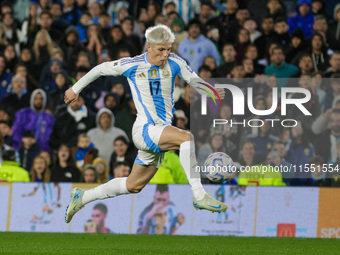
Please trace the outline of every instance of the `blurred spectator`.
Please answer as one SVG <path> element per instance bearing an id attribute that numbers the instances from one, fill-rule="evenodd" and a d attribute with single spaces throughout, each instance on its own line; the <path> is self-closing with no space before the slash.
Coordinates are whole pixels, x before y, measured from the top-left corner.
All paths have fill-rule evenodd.
<path id="1" fill-rule="evenodd" d="M 179 18 L 175 18 L 171 24 L 170 25 L 172 31 L 175 35 L 175 40 L 172 46 L 173 52 L 175 52 L 176 54 L 180 42 L 184 40 L 188 35 L 184 28 L 185 26 L 184 21 Z"/>
<path id="2" fill-rule="evenodd" d="M 303 184 L 306 180 L 308 176 L 305 166 L 309 163 L 310 158 L 311 158 L 315 155 L 315 151 L 314 147 L 310 142 L 309 134 L 299 120 L 298 123 L 295 127 L 292 127 L 291 132 L 292 135 L 287 145 L 287 155 L 286 157 L 287 161 L 297 168 L 299 168 L 295 174 L 295 180 L 290 184 L 295 185 L 299 185 Z M 302 167 L 300 171 L 300 166 Z"/>
<path id="3" fill-rule="evenodd" d="M 77 150 L 75 153 L 76 166 L 80 169 L 84 166 L 84 162 L 86 154 L 88 153 L 91 148 L 94 148 L 94 144 L 91 142 L 90 137 L 86 134 L 83 133 L 83 134 L 78 135 Z"/>
<path id="4" fill-rule="evenodd" d="M 129 2 L 125 0 L 123 1 L 109 0 L 111 1 L 106 1 L 107 8 L 106 9 L 107 14 L 111 17 L 111 23 L 113 24 L 117 23 L 119 9 L 120 10 L 122 7 L 128 9 L 130 4 L 129 3 Z"/>
<path id="5" fill-rule="evenodd" d="M 284 17 L 280 17 L 275 20 L 275 22 L 274 29 L 277 34 L 275 38 L 275 41 L 279 44 L 283 46 L 285 50 L 287 49 L 290 42 L 290 35 L 288 32 L 289 27 Z"/>
<path id="6" fill-rule="evenodd" d="M 1 83 L 0 90 L 0 100 L 7 96 L 8 92 L 8 88 L 11 82 L 11 81 L 13 74 L 7 69 L 6 60 L 4 56 L 2 55 L 0 55 L 0 85 Z"/>
<path id="7" fill-rule="evenodd" d="M 3 53 L 5 57 L 6 63 L 6 67 L 13 73 L 15 65 L 19 62 L 18 61 L 16 50 L 14 45 L 12 44 L 8 44 L 5 48 Z"/>
<path id="8" fill-rule="evenodd" d="M 28 171 L 30 171 L 32 164 L 33 160 L 40 152 L 40 146 L 38 145 L 34 136 L 34 131 L 29 130 L 25 130 L 23 134 L 22 140 L 22 144 L 19 150 L 19 151 L 21 166 Z"/>
<path id="9" fill-rule="evenodd" d="M 55 75 L 59 72 L 64 71 L 64 67 L 63 62 L 56 58 L 52 58 L 45 67 L 44 67 L 40 76 L 39 82 L 46 93 L 50 94 L 51 93 L 56 89 L 56 86 L 53 80 Z"/>
<path id="10" fill-rule="evenodd" d="M 92 165 L 95 167 L 98 178 L 97 179 L 97 183 L 104 184 L 102 183 L 106 183 L 109 179 L 109 171 L 107 162 L 103 159 L 98 157 L 93 160 Z"/>
<path id="11" fill-rule="evenodd" d="M 116 162 L 120 162 L 125 161 L 129 163 L 130 167 L 132 167 L 136 154 L 133 147 L 132 147 L 124 136 L 119 136 L 115 139 L 114 144 L 114 151 L 111 156 L 110 161 L 110 173 L 109 171 L 110 176 L 113 176 L 113 169 Z"/>
<path id="12" fill-rule="evenodd" d="M 325 131 L 318 136 L 316 138 L 314 142 L 315 150 L 316 150 L 316 154 L 321 156 L 325 161 L 325 163 L 328 162 L 334 162 L 337 158 L 337 142 L 340 138 L 340 110 L 338 109 L 334 109 L 330 114 L 330 127 Z"/>
<path id="13" fill-rule="evenodd" d="M 131 169 L 131 167 L 128 162 L 124 161 L 120 162 L 116 162 L 113 166 L 113 178 L 117 178 L 128 177 L 130 173 Z"/>
<path id="14" fill-rule="evenodd" d="M 226 152 L 225 143 L 223 134 L 218 133 L 214 133 L 216 134 L 210 136 L 209 139 L 209 141 L 202 146 L 198 151 L 197 156 L 197 161 L 199 166 L 203 166 L 204 162 L 209 155 L 214 152 Z"/>
<path id="15" fill-rule="evenodd" d="M 237 54 L 233 45 L 234 44 L 228 43 L 226 43 L 223 47 L 222 53 L 224 61 L 224 63 L 219 66 L 217 70 L 218 75 L 225 78 L 231 71 L 234 66 L 236 63 L 236 54 Z"/>
<path id="16" fill-rule="evenodd" d="M 127 107 L 123 108 L 117 116 L 115 123 L 115 126 L 122 129 L 126 134 L 130 141 L 132 141 L 132 128 L 134 123 L 136 119 L 137 111 L 133 100 L 130 94 L 126 99 L 127 103 Z"/>
<path id="17" fill-rule="evenodd" d="M 328 19 L 326 20 L 331 20 L 332 18 L 332 17 L 328 12 L 326 8 L 326 1 L 324 0 L 311 0 L 312 4 L 312 14 L 316 16 L 321 15 Z"/>
<path id="18" fill-rule="evenodd" d="M 260 37 L 255 40 L 254 45 L 257 47 L 259 59 L 265 58 L 266 54 L 266 49 L 268 49 L 270 44 L 274 39 L 276 35 L 275 31 L 274 30 L 274 21 L 272 16 L 266 16 L 262 18 L 261 26 L 261 30 L 262 34 Z"/>
<path id="19" fill-rule="evenodd" d="M 48 108 L 52 110 L 53 113 L 56 113 L 57 108 L 63 105 L 64 105 L 64 94 L 65 92 L 68 88 L 70 84 L 68 77 L 65 71 L 61 70 L 57 71 L 53 77 L 53 81 L 55 85 L 55 90 L 52 91 L 50 95 L 50 99 Z"/>
<path id="20" fill-rule="evenodd" d="M 55 118 L 50 114 L 45 111 L 46 104 L 47 100 L 46 94 L 42 89 L 38 89 L 33 91 L 30 102 L 31 107 L 22 109 L 15 114 L 15 118 L 13 126 L 13 132 L 14 148 L 19 149 L 21 144 L 21 140 L 24 130 L 34 130 L 36 139 L 41 149 L 49 151 L 49 140 L 52 132 L 52 128 L 55 122 Z"/>
<path id="21" fill-rule="evenodd" d="M 42 29 L 36 34 L 33 45 L 33 50 L 35 58 L 35 64 L 40 68 L 41 68 L 46 65 L 49 61 L 54 49 L 57 49 L 58 47 L 52 40 L 48 33 L 46 29 Z"/>
<path id="22" fill-rule="evenodd" d="M 4 140 L 4 144 L 8 146 L 13 146 L 12 131 L 12 127 L 10 123 L 10 122 L 2 120 L 0 122 L 0 132 Z"/>
<path id="23" fill-rule="evenodd" d="M 317 96 L 314 89 L 311 86 L 311 79 L 309 75 L 301 75 L 301 78 L 294 80 L 297 80 L 297 86 L 304 89 L 309 90 L 311 94 L 311 98 L 308 103 L 309 104 L 305 104 L 305 108 L 309 113 L 310 111 L 311 115 L 306 115 L 299 110 L 294 106 L 290 105 L 291 106 L 287 106 L 287 118 L 292 119 L 299 120 L 303 123 L 304 123 L 306 130 L 311 131 L 311 129 L 313 122 L 320 114 L 320 104 Z M 305 97 L 300 93 L 292 93 L 291 96 L 292 99 L 301 98 Z"/>
<path id="24" fill-rule="evenodd" d="M 77 29 L 79 36 L 80 43 L 81 42 L 85 42 L 87 39 L 86 35 L 86 31 L 88 27 L 91 23 L 91 14 L 88 12 L 83 12 L 80 19 L 78 24 L 77 25 Z"/>
<path id="25" fill-rule="evenodd" d="M 174 116 L 173 125 L 181 129 L 185 129 L 184 130 L 186 129 L 187 122 L 188 124 L 188 119 L 185 115 L 183 111 L 184 110 L 177 110 L 174 112 Z"/>
<path id="26" fill-rule="evenodd" d="M 312 34 L 313 29 L 314 17 L 312 13 L 312 8 L 310 0 L 299 0 L 296 5 L 296 9 L 297 15 L 293 16 L 288 19 L 289 31 L 291 33 L 298 27 L 302 29 L 304 33 L 306 39 L 310 38 Z"/>
<path id="27" fill-rule="evenodd" d="M 52 181 L 51 178 L 51 173 L 46 162 L 44 158 L 40 156 L 36 156 L 33 161 L 32 166 L 30 172 L 30 176 L 31 182 L 48 182 Z"/>
<path id="28" fill-rule="evenodd" d="M 97 62 L 98 59 L 101 54 L 102 47 L 103 48 L 106 44 L 106 43 L 102 34 L 101 33 L 101 29 L 100 25 L 96 23 L 91 23 L 87 28 L 86 32 L 86 36 L 87 40 L 85 41 L 84 45 L 90 54 L 92 54 Z"/>
<path id="29" fill-rule="evenodd" d="M 285 56 L 282 47 L 278 46 L 272 49 L 271 61 L 272 63 L 270 66 L 266 67 L 264 73 L 267 75 L 271 75 L 271 74 L 275 75 L 276 78 L 287 78 L 291 76 L 296 74 L 299 70 L 296 66 L 289 64 L 285 62 Z M 279 79 L 278 82 L 279 94 L 281 88 L 286 86 L 287 80 L 285 79 Z"/>
<path id="30" fill-rule="evenodd" d="M 68 65 L 72 63 L 76 63 L 77 58 L 80 52 L 86 52 L 87 50 L 81 44 L 79 39 L 79 35 L 76 27 L 74 26 L 69 26 L 65 31 L 64 35 L 61 39 L 60 37 L 60 42 L 59 46 L 63 51 L 65 55 L 65 60 L 64 62 L 68 64 Z M 72 73 L 75 69 L 72 65 L 66 67 L 69 68 L 70 73 Z"/>
<path id="31" fill-rule="evenodd" d="M 79 182 L 80 180 L 81 174 L 78 168 L 77 168 L 73 158 L 71 152 L 70 148 L 66 145 L 62 143 L 58 149 L 56 164 L 52 167 L 51 172 L 52 172 L 51 177 L 51 181 L 54 182 Z"/>
<path id="32" fill-rule="evenodd" d="M 27 85 L 27 89 L 30 94 L 34 89 L 40 88 L 40 85 L 33 76 L 30 72 L 28 68 L 25 63 L 23 63 L 19 62 L 14 68 L 14 73 L 15 75 L 19 74 L 25 77 Z"/>
<path id="33" fill-rule="evenodd" d="M 312 58 L 314 69 L 314 71 L 320 71 L 325 72 L 329 65 L 329 57 L 327 53 L 327 48 L 324 42 L 324 37 L 320 34 L 316 33 L 314 34 L 313 34 L 310 41 L 311 41 L 310 52 Z"/>
<path id="34" fill-rule="evenodd" d="M 238 9 L 236 11 L 235 18 L 237 19 L 232 20 L 228 25 L 227 41 L 231 43 L 235 43 L 237 39 L 237 35 L 239 31 L 239 29 L 243 28 L 244 24 L 245 21 L 250 18 L 250 14 L 249 10 L 245 8 L 246 7 L 240 5 Z"/>
<path id="35" fill-rule="evenodd" d="M 236 120 L 232 115 L 232 110 L 230 106 L 228 105 L 223 105 L 220 109 L 219 114 L 217 118 L 218 118 L 228 122 L 220 125 L 216 125 L 216 127 L 211 126 L 210 129 L 210 136 L 214 135 L 215 134 L 222 134 L 224 137 L 224 139 L 226 151 L 232 158 L 237 158 L 238 154 L 238 147 L 240 136 L 240 134 L 237 126 L 230 123 L 235 122 L 236 122 Z"/>
<path id="36" fill-rule="evenodd" d="M 114 93 L 108 93 L 104 98 L 104 107 L 110 110 L 116 117 L 119 112 L 120 106 L 120 104 L 119 98 L 118 94 Z"/>
<path id="37" fill-rule="evenodd" d="M 340 141 L 337 141 L 337 155 L 336 160 L 331 163 L 328 167 L 324 181 L 321 186 L 336 187 L 340 187 L 340 175 L 338 170 L 336 169 L 339 169 L 340 161 Z M 323 160 L 321 166 L 322 164 L 322 170 L 324 170 L 324 165 L 325 161 Z"/>
<path id="38" fill-rule="evenodd" d="M 326 177 L 326 173 L 325 168 L 324 161 L 320 156 L 316 155 L 310 159 L 309 162 L 309 173 L 310 175 L 306 182 L 305 186 L 324 186 L 324 182 Z"/>
<path id="39" fill-rule="evenodd" d="M 236 55 L 236 61 L 240 62 L 244 58 L 245 52 L 247 48 L 250 44 L 250 35 L 249 31 L 243 28 L 240 28 L 238 32 L 236 41 L 235 45 Z"/>
<path id="40" fill-rule="evenodd" d="M 334 21 L 329 24 L 328 35 L 329 33 L 329 38 L 328 42 L 330 46 L 331 49 L 336 50 L 340 50 L 340 4 L 337 4 L 334 9 L 333 13 L 333 17 Z"/>
<path id="41" fill-rule="evenodd" d="M 296 28 L 291 35 L 291 42 L 286 55 L 286 59 L 287 63 L 293 64 L 296 60 L 299 53 L 305 51 L 306 47 L 307 47 L 306 44 L 304 37 L 303 31 L 299 28 Z"/>
<path id="42" fill-rule="evenodd" d="M 254 43 L 256 39 L 260 37 L 263 34 L 257 30 L 256 31 L 257 26 L 256 22 L 253 19 L 249 18 L 244 22 L 244 26 L 243 27 L 247 30 L 248 30 L 250 38 L 251 43 Z"/>
<path id="43" fill-rule="evenodd" d="M 49 168 L 50 170 L 53 165 L 52 164 L 51 155 L 49 154 L 50 153 L 44 150 L 42 150 L 41 152 L 40 150 L 39 156 L 40 156 L 44 158 Z"/>
<path id="44" fill-rule="evenodd" d="M 336 73 L 340 74 L 340 51 L 334 51 L 332 55 L 329 60 L 330 66 L 326 71 L 323 76 L 323 77 L 327 78 L 332 76 L 332 75 Z"/>
<path id="45" fill-rule="evenodd" d="M 217 65 L 219 65 L 219 54 L 214 44 L 201 33 L 202 25 L 199 20 L 194 19 L 189 22 L 188 27 L 188 37 L 179 43 L 178 49 L 178 53 L 186 60 L 187 60 L 193 71 L 197 72 L 199 68 L 203 63 L 205 57 L 209 56 L 213 56 L 216 61 Z"/>
<path id="46" fill-rule="evenodd" d="M 52 16 L 53 24 L 52 22 L 52 27 L 62 32 L 63 33 L 66 28 L 70 25 L 69 21 L 68 21 L 62 17 L 62 4 L 59 2 L 55 2 L 51 4 L 50 12 Z"/>
<path id="47" fill-rule="evenodd" d="M 267 14 L 271 15 L 273 18 L 275 20 L 282 17 L 285 18 L 286 16 L 286 9 L 284 4 L 283 2 L 285 1 L 277 0 L 269 0 L 266 5 L 267 7 Z"/>
<path id="48" fill-rule="evenodd" d="M 185 24 L 189 24 L 187 23 L 197 15 L 200 11 L 200 5 L 201 5 L 199 0 L 190 0 L 192 1 L 186 0 L 183 1 L 179 0 L 175 0 L 173 1 L 169 0 L 165 0 L 163 4 L 163 6 L 167 6 L 169 2 L 173 2 L 175 6 L 176 10 L 180 15 Z M 165 13 L 168 14 L 168 12 Z"/>
<path id="49" fill-rule="evenodd" d="M 30 5 L 28 9 L 28 17 L 23 21 L 21 29 L 22 41 L 23 42 L 26 44 L 28 43 L 28 38 L 31 37 L 32 37 L 32 33 L 35 33 L 38 29 L 38 16 L 39 18 L 38 11 L 38 5 L 35 3 L 30 3 Z M 25 18 L 25 16 L 20 17 L 23 18 Z"/>
<path id="50" fill-rule="evenodd" d="M 96 119 L 97 127 L 90 130 L 88 132 L 91 142 L 93 142 L 94 146 L 98 149 L 99 157 L 103 158 L 106 162 L 110 161 L 111 154 L 115 151 L 113 146 L 114 142 L 117 137 L 122 136 L 127 137 L 126 133 L 121 129 L 114 126 L 115 119 L 114 116 L 110 110 L 106 108 L 102 108 L 97 114 Z"/>
<path id="51" fill-rule="evenodd" d="M 11 85 L 8 96 L 2 99 L 0 103 L 0 105 L 6 107 L 9 112 L 13 114 L 14 114 L 19 110 L 21 109 L 29 106 L 30 96 L 27 92 L 27 88 L 26 79 L 25 77 L 19 74 L 15 74 L 17 75 L 13 76 Z"/>
<path id="52" fill-rule="evenodd" d="M 96 169 L 93 165 L 89 164 L 88 164 L 84 166 L 82 173 L 82 182 L 87 183 L 97 183 L 97 174 Z"/>
<path id="53" fill-rule="evenodd" d="M 134 34 L 134 21 L 130 16 L 126 17 L 121 21 L 121 26 L 124 33 L 124 41 L 135 46 L 137 54 L 141 53 L 142 48 L 140 40 L 138 35 Z"/>
<path id="54" fill-rule="evenodd" d="M 326 89 L 325 109 L 324 109 L 325 111 L 333 106 L 335 101 L 340 98 L 340 73 L 336 73 L 331 75 L 331 78 L 326 80 L 327 83 L 331 83 L 327 86 L 329 87 Z"/>
<path id="55" fill-rule="evenodd" d="M 63 13 L 62 17 L 67 20 L 73 25 L 77 25 L 81 15 L 81 12 L 77 7 L 74 0 L 62 0 L 63 6 Z"/>
<path id="56" fill-rule="evenodd" d="M 135 47 L 128 42 L 124 42 L 124 33 L 122 28 L 121 25 L 116 24 L 111 27 L 110 33 L 110 37 L 108 43 L 108 48 L 110 51 L 109 53 L 112 60 L 120 59 L 118 57 L 118 51 L 123 48 L 128 49 L 130 55 L 136 55 L 137 53 Z"/>
<path id="57" fill-rule="evenodd" d="M 252 141 L 248 140 L 246 140 L 241 146 L 240 157 L 238 161 L 242 166 L 251 166 L 255 164 L 255 147 Z"/>
<path id="58" fill-rule="evenodd" d="M 85 133 L 92 128 L 95 127 L 95 115 L 83 104 L 85 103 L 83 94 L 80 94 L 78 100 L 68 105 L 63 106 L 57 111 L 56 115 L 56 121 L 53 127 L 53 131 L 50 138 L 50 145 L 52 149 L 56 149 L 63 143 L 67 144 L 67 145 L 72 147 L 76 146 L 77 142 L 77 138 L 80 133 Z"/>
<path id="59" fill-rule="evenodd" d="M 270 151 L 274 143 L 275 142 L 281 140 L 276 136 L 270 133 L 273 128 L 270 123 L 270 122 L 266 120 L 262 120 L 263 125 L 259 127 L 259 129 L 258 134 L 251 134 L 246 137 L 246 140 L 249 140 L 254 143 L 255 147 L 255 151 L 258 155 L 259 154 L 267 155 Z"/>
<path id="60" fill-rule="evenodd" d="M 19 29 L 17 29 L 14 23 L 14 20 L 11 13 L 5 13 L 3 16 L 2 21 L 4 25 L 7 42 L 13 45 L 15 48 L 16 53 L 19 53 L 19 46 L 22 37 L 21 32 Z"/>

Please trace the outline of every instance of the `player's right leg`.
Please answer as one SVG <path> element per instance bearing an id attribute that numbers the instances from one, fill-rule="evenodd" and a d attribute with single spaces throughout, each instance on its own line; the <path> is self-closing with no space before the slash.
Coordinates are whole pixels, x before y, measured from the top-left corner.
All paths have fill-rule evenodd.
<path id="1" fill-rule="evenodd" d="M 193 141 L 193 137 L 191 133 L 187 131 L 182 130 L 172 126 L 168 126 L 164 128 L 162 133 L 158 144 L 160 149 L 165 151 L 172 149 L 180 149 L 180 155 L 179 155 L 181 164 L 186 174 L 188 180 L 193 192 L 193 204 L 196 209 L 205 209 L 213 212 L 217 212 L 226 211 L 228 207 L 227 205 L 217 200 L 206 193 L 201 183 L 200 173 L 196 172 L 196 168 L 197 164 L 195 152 L 195 145 Z"/>
<path id="2" fill-rule="evenodd" d="M 66 223 L 69 223 L 76 212 L 77 212 L 82 208 L 88 203 L 96 200 L 109 198 L 125 194 L 133 193 L 137 193 L 141 191 L 144 187 L 151 179 L 157 171 L 156 167 L 151 165 L 141 165 L 134 163 L 131 173 L 128 177 L 120 178 L 115 178 L 111 180 L 106 183 L 92 189 L 86 191 L 79 188 L 74 188 L 71 193 L 71 199 L 69 204 L 67 208 L 65 219 Z"/>

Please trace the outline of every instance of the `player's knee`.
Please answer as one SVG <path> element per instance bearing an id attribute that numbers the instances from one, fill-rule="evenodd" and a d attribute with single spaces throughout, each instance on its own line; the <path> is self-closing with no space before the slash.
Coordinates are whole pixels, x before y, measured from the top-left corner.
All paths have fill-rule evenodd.
<path id="1" fill-rule="evenodd" d="M 181 142 L 191 141 L 195 140 L 194 139 L 193 135 L 189 132 L 187 131 L 185 131 L 181 137 L 181 141 L 182 140 Z"/>
<path id="2" fill-rule="evenodd" d="M 141 192 L 141 190 L 145 187 L 141 185 L 127 185 L 127 190 L 131 193 L 137 193 Z"/>

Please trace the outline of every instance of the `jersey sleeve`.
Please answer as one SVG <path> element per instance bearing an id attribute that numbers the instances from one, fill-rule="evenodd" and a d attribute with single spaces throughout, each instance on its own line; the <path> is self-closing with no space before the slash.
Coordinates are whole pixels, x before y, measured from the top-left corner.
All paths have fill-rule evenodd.
<path id="1" fill-rule="evenodd" d="M 180 74 L 184 80 L 194 88 L 195 88 L 198 93 L 211 97 L 220 99 L 216 91 L 212 85 L 205 81 L 197 75 L 185 61 L 177 56 L 178 58 L 177 62 L 180 66 Z"/>
<path id="2" fill-rule="evenodd" d="M 121 75 L 124 71 L 125 68 L 121 65 L 121 60 L 116 60 L 118 61 L 105 62 L 92 68 L 91 70 L 78 81 L 74 84 L 72 88 L 75 93 L 78 94 L 89 84 L 101 76 L 117 76 Z"/>

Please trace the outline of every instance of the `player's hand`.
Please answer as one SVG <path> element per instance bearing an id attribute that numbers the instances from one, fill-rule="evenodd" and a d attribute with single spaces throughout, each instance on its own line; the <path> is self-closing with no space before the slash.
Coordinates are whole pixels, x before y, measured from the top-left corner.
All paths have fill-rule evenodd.
<path id="1" fill-rule="evenodd" d="M 79 94 L 77 94 L 72 90 L 74 89 L 70 88 L 65 92 L 64 101 L 67 105 L 68 104 L 78 100 Z"/>
<path id="2" fill-rule="evenodd" d="M 217 88 L 216 91 L 218 94 L 221 100 L 223 100 L 225 97 L 225 90 L 222 88 Z"/>

